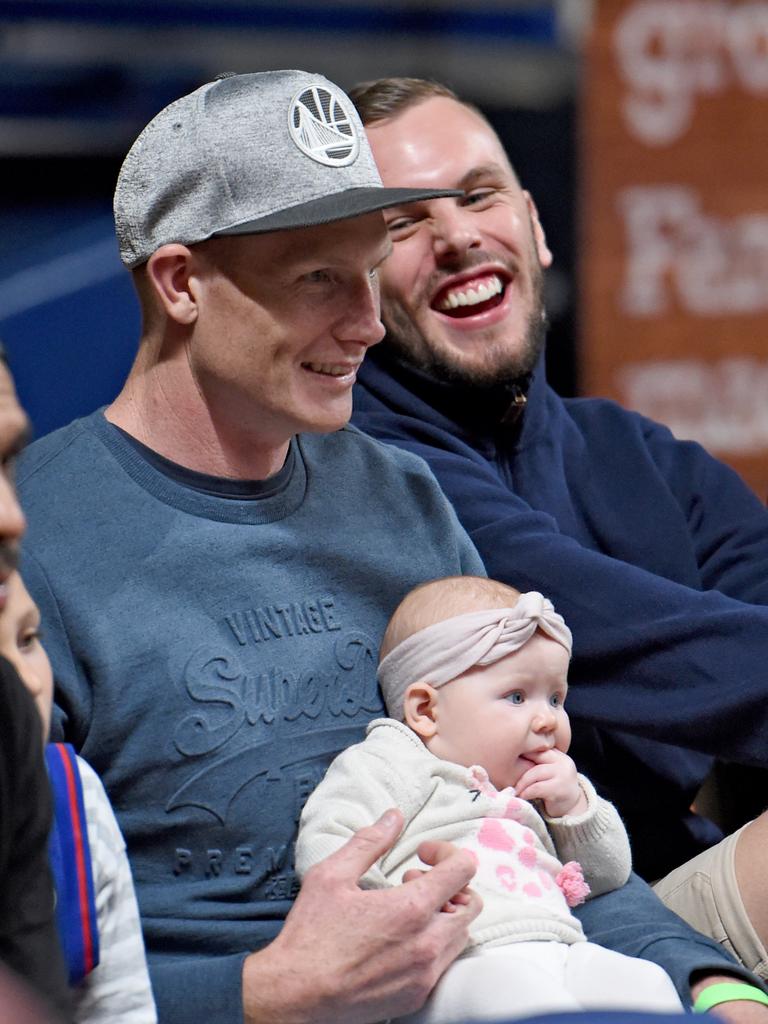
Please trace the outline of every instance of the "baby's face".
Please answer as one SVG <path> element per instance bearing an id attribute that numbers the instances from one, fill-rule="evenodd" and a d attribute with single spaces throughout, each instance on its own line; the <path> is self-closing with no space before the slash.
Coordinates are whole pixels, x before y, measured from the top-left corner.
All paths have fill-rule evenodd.
<path id="1" fill-rule="evenodd" d="M 436 734 L 426 741 L 429 750 L 438 757 L 466 766 L 481 765 L 487 770 L 491 781 L 497 789 L 514 786 L 542 752 L 554 747 L 566 753 L 570 744 L 571 730 L 564 704 L 567 689 L 568 653 L 562 645 L 538 631 L 521 649 L 488 666 L 477 666 L 438 689 L 435 708 Z"/>
<path id="2" fill-rule="evenodd" d="M 13 572 L 7 583 L 7 602 L 0 615 L 0 654 L 13 664 L 22 680 L 35 699 L 42 720 L 44 740 L 47 740 L 50 725 L 53 691 L 53 680 L 51 666 L 40 639 L 40 618 L 39 611 L 28 593 L 18 572 Z"/>

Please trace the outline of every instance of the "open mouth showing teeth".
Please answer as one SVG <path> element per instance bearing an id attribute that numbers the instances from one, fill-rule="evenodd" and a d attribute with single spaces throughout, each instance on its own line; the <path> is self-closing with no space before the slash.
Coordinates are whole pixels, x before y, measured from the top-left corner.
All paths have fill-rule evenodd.
<path id="1" fill-rule="evenodd" d="M 351 374 L 355 368 L 348 365 L 308 363 L 302 363 L 302 367 L 312 372 L 334 377 L 342 377 Z"/>
<path id="2" fill-rule="evenodd" d="M 505 284 L 498 275 L 493 275 L 466 286 L 454 286 L 440 292 L 431 306 L 440 312 L 449 316 L 458 318 L 472 316 L 485 311 L 499 304 L 503 297 Z"/>

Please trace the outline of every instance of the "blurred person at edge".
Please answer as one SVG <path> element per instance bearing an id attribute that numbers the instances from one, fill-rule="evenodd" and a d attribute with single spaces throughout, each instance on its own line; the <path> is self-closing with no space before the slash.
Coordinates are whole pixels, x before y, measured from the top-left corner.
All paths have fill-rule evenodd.
<path id="1" fill-rule="evenodd" d="M 110 1024 L 118 1018 L 122 1024 L 156 1024 L 157 1016 L 152 996 L 137 904 L 125 844 L 101 781 L 91 767 L 66 744 L 47 743 L 45 753 L 54 800 L 54 821 L 50 844 L 58 929 L 72 990 L 73 1024 Z M 6 604 L 0 612 L 0 655 L 11 663 L 36 702 L 45 736 L 49 735 L 53 696 L 53 674 L 42 640 L 40 614 L 17 571 L 6 580 Z"/>
<path id="2" fill-rule="evenodd" d="M 0 1018 L 46 1022 L 68 1019 L 69 994 L 54 916 L 54 894 L 48 859 L 48 838 L 52 817 L 52 801 L 42 753 L 42 728 L 34 703 L 14 669 L 4 658 L 0 658 L 0 963 L 9 970 L 0 973 Z M 17 545 L 25 529 L 25 520 L 17 500 L 14 483 L 14 460 L 26 442 L 29 430 L 28 421 L 18 401 L 4 351 L 0 349 L 0 614 L 7 600 L 6 585 L 18 559 Z"/>

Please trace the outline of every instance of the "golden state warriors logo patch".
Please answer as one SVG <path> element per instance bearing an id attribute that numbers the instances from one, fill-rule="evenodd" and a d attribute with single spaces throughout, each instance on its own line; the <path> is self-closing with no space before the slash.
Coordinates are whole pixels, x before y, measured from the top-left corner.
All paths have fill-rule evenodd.
<path id="1" fill-rule="evenodd" d="M 358 156 L 360 145 L 356 121 L 348 100 L 339 92 L 320 84 L 304 89 L 293 98 L 289 111 L 289 125 L 292 138 L 300 150 L 312 159 L 327 166 L 344 166 L 353 162 Z"/>

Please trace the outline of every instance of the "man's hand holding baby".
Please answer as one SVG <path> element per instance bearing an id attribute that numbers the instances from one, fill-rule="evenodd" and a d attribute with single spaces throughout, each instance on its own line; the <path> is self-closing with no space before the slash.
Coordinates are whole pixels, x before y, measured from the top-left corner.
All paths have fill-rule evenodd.
<path id="1" fill-rule="evenodd" d="M 540 800 L 548 817 L 557 818 L 567 815 L 580 815 L 588 809 L 587 799 L 579 783 L 576 767 L 572 759 L 565 753 L 555 748 L 542 751 L 526 755 L 526 759 L 531 762 L 531 767 L 524 772 L 515 786 L 515 792 L 518 797 L 529 801 Z"/>

